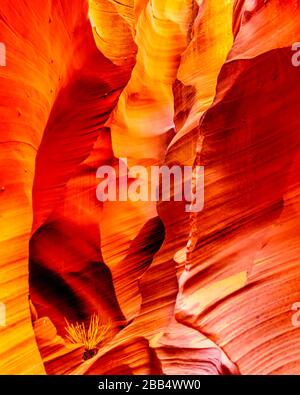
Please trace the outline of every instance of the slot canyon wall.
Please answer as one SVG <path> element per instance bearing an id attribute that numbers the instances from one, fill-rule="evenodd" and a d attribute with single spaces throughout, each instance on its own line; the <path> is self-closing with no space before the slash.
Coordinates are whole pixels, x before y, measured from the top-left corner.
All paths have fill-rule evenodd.
<path id="1" fill-rule="evenodd" d="M 295 304 L 300 303 L 300 150 L 300 68 L 293 64 L 293 44 L 300 41 L 299 0 L 256 0 L 41 0 L 0 0 L 0 42 L 5 45 L 6 61 L 0 68 L 0 302 L 6 309 L 6 323 L 0 327 L 0 374 L 298 374 L 300 367 L 300 330 L 295 319 Z M 131 201 L 99 202 L 96 196 L 98 167 L 106 165 L 116 168 L 118 180 L 128 176 L 118 168 L 118 158 L 127 158 L 127 166 L 141 165 L 148 169 L 153 165 L 205 166 L 204 207 L 201 212 L 187 213 L 184 201 Z M 70 344 L 65 337 L 66 322 L 88 322 L 95 312 L 111 325 L 110 334 L 93 357 L 83 361 L 83 344 Z M 192 183 L 197 183 L 197 175 L 194 171 Z"/>

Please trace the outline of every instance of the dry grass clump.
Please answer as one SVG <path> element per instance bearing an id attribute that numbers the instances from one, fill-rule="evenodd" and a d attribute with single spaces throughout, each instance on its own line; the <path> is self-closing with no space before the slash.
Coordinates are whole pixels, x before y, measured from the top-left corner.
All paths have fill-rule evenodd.
<path id="1" fill-rule="evenodd" d="M 107 337 L 111 329 L 111 323 L 109 322 L 104 323 L 98 314 L 92 314 L 88 328 L 87 328 L 83 322 L 76 322 L 75 324 L 69 323 L 67 319 L 65 319 L 67 325 L 65 329 L 67 333 L 66 338 L 70 343 L 83 345 L 85 350 L 83 357 L 84 360 L 88 359 L 92 357 L 97 354 L 99 347 L 100 343 L 104 341 Z"/>

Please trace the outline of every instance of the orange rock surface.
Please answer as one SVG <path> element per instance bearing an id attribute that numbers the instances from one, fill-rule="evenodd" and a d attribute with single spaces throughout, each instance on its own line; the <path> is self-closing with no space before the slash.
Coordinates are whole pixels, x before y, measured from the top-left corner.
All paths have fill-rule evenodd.
<path id="1" fill-rule="evenodd" d="M 298 374 L 300 367 L 300 334 L 294 305 L 300 302 L 300 172 L 300 102 L 299 98 L 300 68 L 293 64 L 293 44 L 300 41 L 299 1 L 199 0 L 48 0 L 42 1 L 0 0 L 0 49 L 5 48 L 6 62 L 0 64 L 0 216 L 0 302 L 6 311 L 6 323 L 0 327 L 0 374 Z M 102 164 L 118 168 L 118 158 L 127 158 L 129 165 L 205 166 L 205 203 L 202 212 L 190 214 L 185 211 L 185 201 L 122 201 L 100 203 L 96 198 L 97 170 Z M 83 361 L 83 344 L 70 344 L 65 337 L 65 317 L 71 322 L 86 322 L 97 312 L 111 327 L 110 335 L 93 358 Z M 128 175 L 117 173 L 118 179 Z"/>

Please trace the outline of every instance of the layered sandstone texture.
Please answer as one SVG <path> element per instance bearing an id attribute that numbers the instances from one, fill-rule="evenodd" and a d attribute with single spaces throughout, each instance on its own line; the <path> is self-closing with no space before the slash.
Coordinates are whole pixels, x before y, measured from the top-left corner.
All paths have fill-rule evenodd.
<path id="1" fill-rule="evenodd" d="M 293 44 L 300 41 L 299 0 L 256 0 L 32 0 L 0 0 L 0 46 L 6 57 L 0 68 L 0 301 L 6 309 L 6 322 L 0 329 L 0 374 L 296 374 L 300 372 L 300 332 L 293 308 L 300 300 L 300 68 L 293 64 Z M 111 165 L 118 171 L 118 158 L 126 158 L 128 165 L 205 166 L 205 203 L 202 212 L 190 214 L 185 210 L 186 202 L 173 201 L 121 201 L 100 203 L 96 198 L 97 170 L 101 165 Z M 110 333 L 93 358 L 83 361 L 83 344 L 71 344 L 66 340 L 65 321 L 87 323 L 95 312 L 111 325 Z M 197 182 L 195 171 L 191 182 Z"/>

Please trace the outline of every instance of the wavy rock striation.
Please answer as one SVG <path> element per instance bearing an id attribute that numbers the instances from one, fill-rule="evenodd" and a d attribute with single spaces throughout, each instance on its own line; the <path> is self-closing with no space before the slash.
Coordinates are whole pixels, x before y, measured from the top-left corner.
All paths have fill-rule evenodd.
<path id="1" fill-rule="evenodd" d="M 296 374 L 300 369 L 300 336 L 292 318 L 292 305 L 300 301 L 299 186 L 299 98 L 300 68 L 293 67 L 291 46 L 300 38 L 299 1 L 281 1 L 153 0 L 77 0 L 72 2 L 48 0 L 43 8 L 38 1 L 16 0 L 13 5 L 2 0 L 0 24 L 0 41 L 6 44 L 6 67 L 0 67 L 1 122 L 0 191 L 1 216 L 0 243 L 0 302 L 5 303 L 7 312 L 6 327 L 0 327 L 0 373 L 14 374 Z M 100 165 L 111 165 L 118 171 L 118 158 L 128 158 L 128 165 L 201 165 L 205 167 L 205 206 L 202 212 L 190 215 L 185 212 L 185 202 L 99 202 L 96 198 L 96 171 Z M 70 345 L 65 339 L 65 320 L 88 322 L 94 312 L 111 323 L 111 334 L 100 346 L 97 356 L 83 362 L 83 345 Z M 118 179 L 129 176 L 126 172 L 117 174 Z"/>

